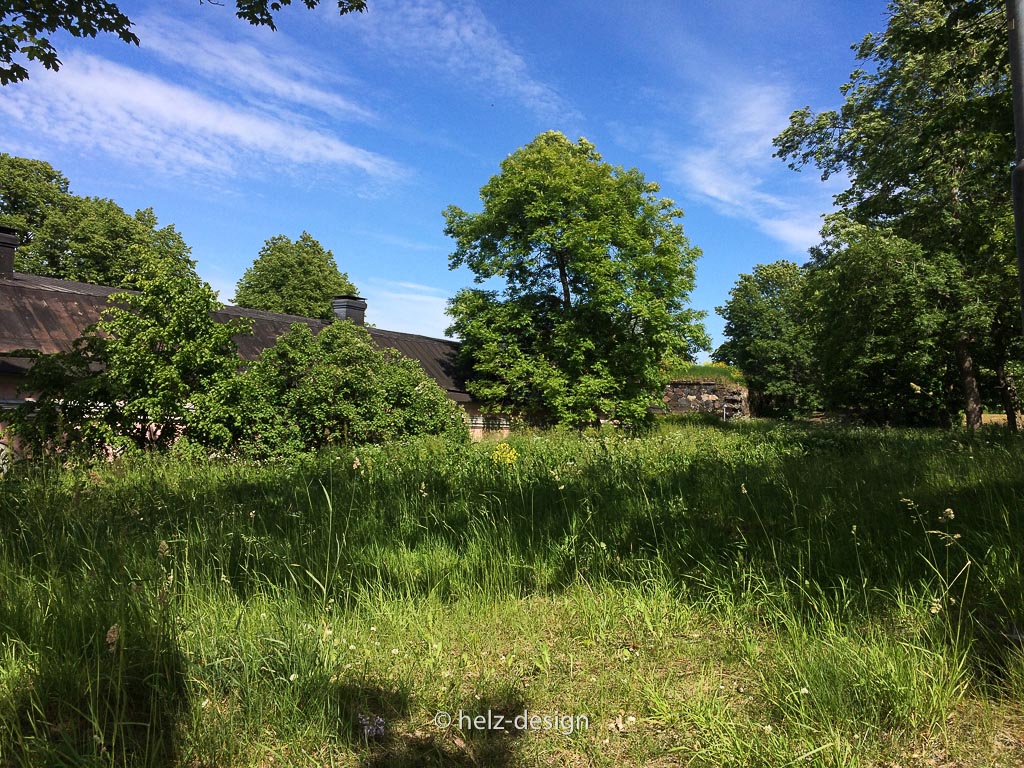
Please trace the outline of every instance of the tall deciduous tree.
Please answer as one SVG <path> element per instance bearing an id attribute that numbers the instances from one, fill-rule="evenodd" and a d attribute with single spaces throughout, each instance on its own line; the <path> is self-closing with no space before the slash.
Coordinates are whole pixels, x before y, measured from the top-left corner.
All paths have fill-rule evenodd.
<path id="1" fill-rule="evenodd" d="M 258 257 L 237 284 L 234 302 L 239 306 L 327 320 L 332 317 L 331 301 L 335 296 L 356 294 L 356 288 L 345 273 L 340 272 L 332 252 L 327 250 L 307 232 L 303 232 L 296 242 L 281 234 L 267 240 Z"/>
<path id="2" fill-rule="evenodd" d="M 846 172 L 851 186 L 835 199 L 851 219 L 882 229 L 921 247 L 928 258 L 958 265 L 958 273 L 947 303 L 946 344 L 959 372 L 963 405 L 970 428 L 980 425 L 980 398 L 976 360 L 991 344 L 995 322 L 1013 322 L 1003 302 L 1014 293 L 1006 287 L 1014 279 L 1013 252 L 1004 231 L 1009 219 L 1009 164 L 1013 159 L 1012 108 L 1003 3 L 993 0 L 892 0 L 886 32 L 867 36 L 855 50 L 865 68 L 856 70 L 843 87 L 844 101 L 841 109 L 814 114 L 808 107 L 793 113 L 790 127 L 774 140 L 779 154 L 795 167 L 816 164 L 825 176 Z"/>
<path id="3" fill-rule="evenodd" d="M 116 3 L 109 0 L 8 0 L 0 5 L 0 86 L 29 78 L 28 69 L 15 58 L 38 62 L 48 69 L 56 71 L 62 65 L 49 36 L 59 31 L 67 32 L 76 37 L 95 37 L 100 33 L 113 34 L 126 43 L 138 45 L 139 39 L 132 30 L 133 24 Z M 292 4 L 292 0 L 236 0 L 236 16 L 255 26 L 265 26 L 275 29 L 275 13 Z M 366 0 L 337 0 L 339 14 L 366 10 Z M 319 5 L 319 0 L 301 0 L 304 6 L 311 9 Z"/>
<path id="4" fill-rule="evenodd" d="M 501 162 L 501 172 L 480 189 L 484 210 L 473 215 L 453 206 L 445 210 L 446 233 L 457 241 L 449 262 L 452 269 L 465 265 L 474 272 L 476 282 L 502 281 L 501 290 L 463 289 L 448 303 L 453 332 L 462 339 L 461 356 L 469 374 L 468 389 L 492 409 L 579 426 L 614 417 L 635 424 L 647 421 L 650 404 L 659 397 L 667 377 L 664 362 L 671 353 L 689 356 L 708 342 L 700 321 L 702 314 L 686 307 L 700 251 L 689 243 L 678 220 L 682 213 L 671 200 L 657 197 L 658 185 L 647 182 L 639 170 L 609 166 L 585 138 L 574 143 L 558 132 L 546 132 Z"/>
<path id="5" fill-rule="evenodd" d="M 803 272 L 797 264 L 787 261 L 777 261 L 769 264 L 757 265 L 751 274 L 741 274 L 724 305 L 715 309 L 725 320 L 724 332 L 727 339 L 713 354 L 715 360 L 737 366 L 743 371 L 750 390 L 752 407 L 760 415 L 789 415 L 813 409 L 818 403 L 816 368 L 813 353 L 813 336 L 806 307 Z"/>

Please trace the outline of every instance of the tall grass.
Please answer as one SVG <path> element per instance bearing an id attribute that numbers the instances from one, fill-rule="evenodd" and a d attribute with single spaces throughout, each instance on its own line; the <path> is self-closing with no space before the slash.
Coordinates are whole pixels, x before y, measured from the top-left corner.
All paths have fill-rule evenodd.
<path id="1" fill-rule="evenodd" d="M 529 434 L 465 447 L 424 440 L 263 464 L 142 456 L 111 465 L 16 468 L 0 488 L 0 765 L 534 764 L 570 753 L 594 764 L 642 763 L 660 754 L 677 754 L 699 765 L 866 764 L 925 749 L 981 760 L 971 739 L 1018 713 L 1024 668 L 1015 638 L 1024 624 L 1021 513 L 1024 479 L 1022 443 L 994 431 L 983 436 L 753 423 L 685 426 L 638 439 L 607 435 Z M 594 713 L 593 728 L 553 737 L 441 732 L 429 722 L 434 710 L 517 711 L 525 707 Z M 980 703 L 1002 714 L 964 720 L 967 737 L 949 724 Z M 383 717 L 391 730 L 383 741 L 360 723 L 370 715 Z"/>

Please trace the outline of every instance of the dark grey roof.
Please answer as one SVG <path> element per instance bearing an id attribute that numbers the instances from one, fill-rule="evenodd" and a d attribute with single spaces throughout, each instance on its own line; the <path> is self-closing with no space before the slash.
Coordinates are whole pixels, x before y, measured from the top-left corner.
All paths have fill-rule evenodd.
<path id="1" fill-rule="evenodd" d="M 0 279 L 0 360 L 8 361 L 6 368 L 23 370 L 25 361 L 9 356 L 17 350 L 30 350 L 47 354 L 70 349 L 85 327 L 98 321 L 110 295 L 123 289 L 44 277 L 16 272 L 13 279 Z M 455 341 L 366 327 L 370 335 L 379 348 L 391 348 L 406 356 L 417 360 L 423 368 L 453 399 L 465 402 L 471 400 L 454 371 L 458 345 Z M 321 320 L 279 313 L 228 306 L 214 313 L 220 321 L 241 317 L 253 319 L 252 333 L 235 337 L 242 359 L 253 359 L 295 323 L 306 323 L 316 332 L 328 324 Z"/>

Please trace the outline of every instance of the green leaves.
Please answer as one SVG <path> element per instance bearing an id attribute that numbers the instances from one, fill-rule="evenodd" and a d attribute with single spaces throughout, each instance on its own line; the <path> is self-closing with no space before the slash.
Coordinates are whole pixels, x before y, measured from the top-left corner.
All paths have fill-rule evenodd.
<path id="1" fill-rule="evenodd" d="M 788 261 L 779 261 L 756 266 L 751 274 L 741 274 L 725 305 L 715 310 L 726 320 L 724 332 L 728 340 L 713 353 L 715 360 L 738 366 L 743 372 L 750 387 L 752 403 L 758 415 L 790 415 L 811 410 L 818 405 L 812 329 L 808 322 L 804 273 L 796 264 Z"/>
<path id="2" fill-rule="evenodd" d="M 415 434 L 435 434 L 463 441 L 468 436 L 461 411 L 422 370 L 417 362 L 390 350 L 377 350 L 365 328 L 338 320 L 314 335 L 307 325 L 297 323 L 232 383 L 229 399 L 235 412 L 234 433 L 241 450 L 259 456 L 317 449 L 331 445 L 386 442 Z"/>
<path id="3" fill-rule="evenodd" d="M 139 210 L 131 216 L 112 200 L 93 197 L 80 197 L 70 193 L 68 180 L 46 162 L 0 154 L 0 224 L 20 230 L 22 242 L 16 254 L 15 266 L 20 271 L 61 279 L 122 287 L 130 284 L 139 264 L 149 258 L 173 260 L 190 270 L 189 249 L 173 226 L 160 228 L 152 209 Z"/>
<path id="4" fill-rule="evenodd" d="M 63 30 L 77 37 L 95 37 L 100 33 L 110 33 L 127 43 L 138 45 L 140 40 L 132 31 L 133 23 L 120 9 L 117 4 L 108 0 L 8 0 L 0 6 L 0 86 L 28 79 L 29 73 L 26 67 L 14 58 L 19 55 L 27 61 L 37 61 L 54 72 L 60 68 L 61 62 L 54 47 L 46 36 Z M 276 30 L 274 14 L 291 4 L 291 0 L 236 0 L 236 16 L 255 26 L 266 26 Z M 337 0 L 338 14 L 364 11 L 367 5 L 366 0 Z M 317 7 L 320 0 L 301 0 L 308 10 Z M 223 3 L 211 2 L 215 6 Z"/>
<path id="5" fill-rule="evenodd" d="M 864 68 L 854 71 L 842 89 L 844 100 L 841 109 L 815 114 L 808 107 L 792 113 L 789 127 L 774 140 L 778 155 L 797 168 L 814 163 L 825 177 L 844 172 L 850 187 L 835 197 L 847 223 L 856 222 L 876 231 L 831 230 L 816 258 L 822 274 L 841 281 L 841 293 L 831 294 L 837 304 L 821 307 L 826 315 L 837 312 L 849 321 L 845 338 L 832 337 L 846 352 L 822 349 L 850 360 L 854 339 L 866 344 L 855 357 L 878 368 L 884 348 L 895 357 L 887 361 L 893 381 L 904 380 L 906 366 L 917 360 L 916 379 L 935 380 L 937 367 L 962 363 L 963 402 L 968 413 L 979 414 L 969 425 L 979 426 L 981 411 L 971 358 L 998 369 L 1010 354 L 1010 340 L 1017 326 L 1016 283 L 1011 234 L 1009 169 L 1014 148 L 1005 8 L 995 0 L 896 0 L 891 3 L 887 30 L 865 38 L 856 49 Z M 871 308 L 889 306 L 897 315 L 926 295 L 934 302 L 924 315 L 906 315 L 908 335 L 918 344 L 913 350 L 902 344 L 875 344 L 895 333 L 891 318 Z M 879 268 L 888 279 L 883 285 L 867 278 L 869 268 Z M 916 404 L 885 405 L 899 414 Z M 863 269 L 854 272 L 850 258 L 864 258 Z M 844 312 L 851 305 L 865 309 L 857 318 Z M 861 402 L 859 408 L 874 409 L 877 402 Z M 941 275 L 942 291 L 935 294 L 936 277 Z M 936 308 L 941 308 L 942 322 L 932 320 Z M 846 244 L 834 249 L 829 240 Z"/>
<path id="6" fill-rule="evenodd" d="M 77 37 L 95 37 L 101 32 L 114 34 L 124 42 L 138 45 L 139 40 L 131 30 L 132 22 L 120 10 L 116 4 L 107 0 L 79 0 L 73 3 L 66 0 L 9 0 L 0 7 L 0 86 L 28 79 L 28 70 L 13 58 L 19 54 L 29 61 L 37 61 L 49 70 L 58 70 L 61 64 L 56 51 L 47 36 L 62 29 Z"/>
<path id="7" fill-rule="evenodd" d="M 307 232 L 303 232 L 299 239 L 294 242 L 284 235 L 278 235 L 267 240 L 255 262 L 244 274 L 236 288 L 235 303 L 239 306 L 327 320 L 333 318 L 331 299 L 341 295 L 354 295 L 358 290 L 338 268 L 332 252 L 327 250 Z"/>
<path id="8" fill-rule="evenodd" d="M 452 206 L 445 211 L 446 233 L 457 242 L 449 266 L 468 266 L 478 283 L 497 278 L 504 283 L 501 291 L 462 290 L 449 304 L 453 331 L 463 341 L 462 354 L 470 391 L 494 411 L 515 411 L 532 419 L 583 426 L 608 417 L 638 424 L 649 420 L 648 409 L 664 385 L 664 359 L 672 353 L 687 356 L 708 343 L 697 312 L 685 308 L 700 252 L 689 243 L 676 219 L 682 214 L 671 201 L 654 197 L 659 188 L 635 169 L 625 170 L 604 163 L 593 145 L 582 138 L 574 144 L 558 132 L 546 132 L 501 162 L 501 171 L 480 190 L 484 210 L 474 215 Z"/>

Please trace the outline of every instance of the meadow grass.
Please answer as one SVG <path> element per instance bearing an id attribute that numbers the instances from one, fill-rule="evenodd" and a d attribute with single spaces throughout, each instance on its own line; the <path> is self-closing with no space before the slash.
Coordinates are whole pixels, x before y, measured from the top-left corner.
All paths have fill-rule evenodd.
<path id="1" fill-rule="evenodd" d="M 1018 765 L 1024 762 L 1024 574 L 1021 567 L 1024 442 L 1006 435 L 863 429 L 753 421 L 680 424 L 637 438 L 608 434 L 527 434 L 461 447 L 427 439 L 261 464 L 141 455 L 111 465 L 15 467 L 0 488 L 0 766 L 103 766 L 672 765 Z M 547 728 L 513 728 L 522 712 L 555 718 Z M 504 730 L 471 727 L 476 716 L 510 718 Z M 439 711 L 455 717 L 452 727 L 437 726 Z"/>

